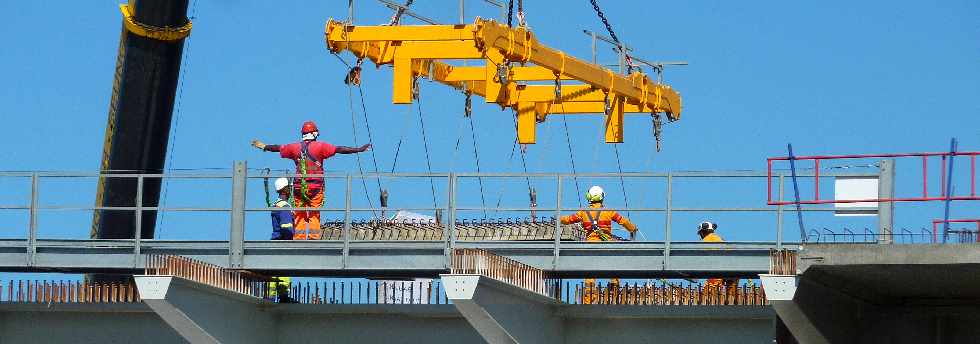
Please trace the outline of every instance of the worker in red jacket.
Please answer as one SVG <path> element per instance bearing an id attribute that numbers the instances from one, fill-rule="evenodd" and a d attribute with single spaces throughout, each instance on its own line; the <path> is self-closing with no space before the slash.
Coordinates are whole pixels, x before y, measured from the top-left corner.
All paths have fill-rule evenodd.
<path id="1" fill-rule="evenodd" d="M 261 150 L 271 152 L 279 152 L 281 157 L 295 161 L 297 174 L 304 175 L 323 173 L 323 161 L 331 157 L 335 154 L 352 154 L 364 152 L 371 148 L 370 143 L 356 148 L 341 146 L 335 146 L 325 142 L 317 141 L 319 133 L 316 124 L 310 120 L 303 124 L 301 131 L 302 140 L 299 142 L 281 145 L 266 144 L 258 140 L 253 140 L 252 145 Z M 320 208 L 323 203 L 323 196 L 324 180 L 322 176 L 316 177 L 297 177 L 293 184 L 293 199 L 295 207 L 307 207 Z M 320 226 L 319 211 L 297 210 L 294 214 L 294 240 L 317 240 L 321 238 L 322 231 Z"/>

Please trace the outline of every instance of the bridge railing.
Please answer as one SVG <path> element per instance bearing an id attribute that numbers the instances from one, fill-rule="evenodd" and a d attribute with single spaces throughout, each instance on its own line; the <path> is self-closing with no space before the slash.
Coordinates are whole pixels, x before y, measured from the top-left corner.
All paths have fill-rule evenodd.
<path id="1" fill-rule="evenodd" d="M 765 182 L 770 175 L 764 172 L 670 172 L 665 173 L 411 173 L 345 174 L 334 173 L 304 175 L 300 177 L 323 177 L 330 183 L 344 183 L 342 206 L 306 207 L 292 207 L 294 211 L 314 210 L 329 214 L 342 214 L 341 235 L 332 239 L 342 243 L 342 256 L 345 266 L 350 259 L 351 242 L 360 241 L 356 232 L 361 225 L 374 226 L 384 222 L 374 215 L 366 220 L 357 220 L 355 213 L 389 214 L 396 210 L 424 212 L 436 215 L 434 220 L 406 221 L 417 228 L 435 225 L 434 237 L 413 237 L 408 240 L 441 242 L 447 267 L 453 249 L 459 247 L 461 229 L 467 222 L 461 220 L 461 212 L 525 212 L 531 216 L 514 225 L 554 226 L 546 239 L 556 264 L 564 248 L 577 238 L 562 235 L 568 232 L 556 218 L 584 208 L 566 205 L 579 179 L 638 180 L 644 185 L 659 185 L 663 191 L 662 202 L 651 201 L 631 206 L 611 206 L 606 209 L 629 213 L 663 215 L 663 228 L 661 246 L 665 267 L 670 259 L 672 246 L 680 242 L 673 239 L 673 217 L 680 213 L 717 213 L 774 214 L 774 240 L 766 242 L 778 249 L 786 245 L 783 235 L 783 213 L 794 209 L 785 209 L 781 206 L 735 207 L 704 206 L 688 207 L 676 205 L 674 188 L 680 180 L 734 179 L 741 178 Z M 236 162 L 231 171 L 163 173 L 108 172 L 0 172 L 0 178 L 23 178 L 29 180 L 28 204 L 0 204 L 0 210 L 26 211 L 28 216 L 26 238 L 9 240 L 0 246 L 23 245 L 28 257 L 28 267 L 33 264 L 38 245 L 38 214 L 42 211 L 99 211 L 132 212 L 134 239 L 112 239 L 114 247 L 130 247 L 134 264 L 141 266 L 141 252 L 144 242 L 156 240 L 142 238 L 143 223 L 158 212 L 181 213 L 216 213 L 228 220 L 228 239 L 215 241 L 227 245 L 230 268 L 240 267 L 245 258 L 246 214 L 264 213 L 282 208 L 250 206 L 245 200 L 251 185 L 264 179 L 280 177 L 295 178 L 299 175 L 288 173 L 251 173 L 244 162 Z M 42 199 L 68 197 L 59 190 L 43 193 L 38 190 L 42 180 L 64 180 L 73 178 L 103 179 L 122 178 L 134 180 L 136 195 L 131 203 L 118 206 L 50 205 L 42 203 Z M 357 206 L 352 198 L 360 181 L 382 179 L 394 180 L 439 181 L 442 201 L 426 206 L 393 207 Z M 228 206 L 161 206 L 157 204 L 145 204 L 142 195 L 149 180 L 183 180 L 216 182 L 230 187 Z M 489 180 L 493 178 L 514 181 L 535 180 L 539 197 L 550 199 L 550 205 L 533 204 L 525 207 L 490 205 L 472 206 L 458 202 L 464 198 L 473 203 L 474 195 L 460 196 L 460 183 Z M 820 177 L 851 176 L 875 176 L 875 173 L 833 172 L 820 174 Z M 801 208 L 806 212 L 833 212 L 834 208 L 813 206 Z M 527 240 L 520 237 L 484 236 L 499 241 Z M 381 241 L 406 240 L 395 235 Z M 260 227 L 268 228 L 266 217 Z M 611 191 L 607 199 L 615 200 Z M 663 205 L 650 207 L 651 202 Z M 781 181 L 779 189 L 782 195 L 783 185 Z M 777 174 L 780 181 L 786 176 Z M 489 221 L 494 227 L 501 224 Z M 287 245 L 283 243 L 262 246 Z M 58 242 L 62 246 L 71 244 Z"/>

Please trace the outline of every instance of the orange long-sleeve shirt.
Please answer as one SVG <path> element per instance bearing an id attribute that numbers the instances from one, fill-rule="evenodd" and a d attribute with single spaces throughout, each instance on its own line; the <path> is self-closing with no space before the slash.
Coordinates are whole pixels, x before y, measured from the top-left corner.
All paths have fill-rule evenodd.
<path id="1" fill-rule="evenodd" d="M 582 223 L 583 228 L 588 232 L 587 241 L 602 241 L 603 236 L 609 237 L 612 233 L 612 222 L 616 222 L 632 233 L 638 228 L 625 217 L 613 210 L 602 210 L 602 203 L 591 203 L 590 208 L 597 209 L 588 211 L 588 215 L 585 211 L 579 211 L 572 215 L 564 216 L 560 219 L 562 224 Z M 601 232 L 593 229 L 593 224 L 589 216 L 590 214 L 595 221 L 597 226 Z"/>

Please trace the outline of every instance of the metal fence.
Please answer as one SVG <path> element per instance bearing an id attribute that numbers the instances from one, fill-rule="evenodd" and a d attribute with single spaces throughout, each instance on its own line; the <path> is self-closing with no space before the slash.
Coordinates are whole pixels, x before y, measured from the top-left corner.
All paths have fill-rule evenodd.
<path id="1" fill-rule="evenodd" d="M 35 303 L 46 304 L 61 303 L 135 303 L 140 301 L 136 286 L 131 282 L 92 283 L 87 281 L 67 280 L 10 280 L 6 283 L 0 282 L 0 302 Z"/>
<path id="2" fill-rule="evenodd" d="M 378 207 L 355 207 L 352 202 L 355 180 L 382 178 L 395 179 L 441 180 L 445 186 L 445 205 L 399 208 L 399 210 L 424 211 L 446 214 L 438 224 L 441 235 L 417 236 L 412 239 L 443 242 L 445 259 L 448 264 L 452 250 L 467 232 L 457 228 L 466 225 L 466 221 L 460 219 L 459 212 L 478 211 L 527 212 L 537 228 L 542 226 L 540 217 L 551 217 L 545 223 L 553 227 L 547 238 L 556 261 L 561 253 L 563 241 L 578 239 L 555 219 L 570 211 L 585 210 L 577 207 L 562 207 L 563 195 L 567 194 L 570 180 L 582 178 L 637 179 L 650 184 L 662 183 L 665 192 L 662 207 L 650 207 L 642 206 L 606 208 L 623 212 L 663 214 L 663 243 L 665 260 L 670 257 L 672 242 L 672 215 L 680 213 L 714 213 L 725 212 L 748 213 L 769 213 L 774 216 L 772 234 L 774 248 L 784 248 L 783 213 L 794 209 L 786 209 L 782 206 L 738 207 L 684 207 L 674 204 L 673 186 L 681 179 L 746 178 L 765 181 L 768 176 L 765 172 L 673 172 L 669 173 L 601 173 L 576 174 L 556 173 L 405 173 L 304 175 L 308 177 L 323 177 L 329 180 L 341 180 L 345 183 L 344 206 L 315 208 L 293 207 L 294 211 L 312 210 L 343 214 L 343 220 L 331 224 L 341 226 L 339 235 L 324 235 L 343 244 L 343 260 L 348 261 L 351 240 L 365 240 L 366 235 L 357 235 L 358 224 L 383 225 L 384 221 L 365 221 L 355 219 L 352 214 L 358 212 L 389 212 L 394 209 Z M 298 177 L 294 174 L 268 175 L 250 175 L 245 162 L 238 161 L 230 172 L 157 174 L 151 173 L 83 173 L 61 172 L 0 172 L 0 178 L 30 178 L 29 205 L 0 205 L 0 210 L 23 210 L 29 213 L 27 236 L 23 241 L 30 262 L 37 251 L 38 230 L 37 217 L 40 210 L 131 211 L 135 213 L 134 229 L 135 239 L 113 240 L 118 243 L 130 242 L 135 263 L 140 261 L 142 243 L 148 239 L 141 239 L 141 225 L 144 212 L 153 211 L 177 213 L 188 212 L 215 212 L 227 214 L 230 225 L 227 243 L 231 268 L 241 267 L 244 257 L 246 213 L 266 212 L 283 208 L 246 206 L 245 197 L 248 180 L 280 177 Z M 176 207 L 144 206 L 141 197 L 134 199 L 133 206 L 58 206 L 42 205 L 38 185 L 42 179 L 61 179 L 66 178 L 134 178 L 138 187 L 137 194 L 141 194 L 145 179 L 182 179 L 230 181 L 232 199 L 227 207 Z M 551 183 L 556 202 L 549 206 L 505 207 L 497 206 L 475 207 L 457 205 L 457 187 L 461 181 L 488 178 L 523 180 L 533 178 L 539 183 Z M 876 176 L 877 174 L 850 172 L 821 173 L 819 177 L 854 176 Z M 804 212 L 834 212 L 832 207 L 803 207 Z M 776 175 L 780 181 L 778 186 L 779 194 L 783 195 L 785 175 Z M 484 234 L 484 238 L 491 240 L 506 240 L 510 238 Z M 381 235 L 378 240 L 400 240 L 396 237 Z M 533 235 L 539 241 L 541 233 Z M 490 222 L 490 226 L 501 226 Z"/>

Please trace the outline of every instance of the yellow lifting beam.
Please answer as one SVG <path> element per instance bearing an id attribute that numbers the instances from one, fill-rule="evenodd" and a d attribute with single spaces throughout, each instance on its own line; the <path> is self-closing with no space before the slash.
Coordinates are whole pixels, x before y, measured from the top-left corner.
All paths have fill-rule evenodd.
<path id="1" fill-rule="evenodd" d="M 355 26 L 330 19 L 325 26 L 326 47 L 333 53 L 348 51 L 359 58 L 370 60 L 377 65 L 392 65 L 394 70 L 392 100 L 396 104 L 411 104 L 415 77 L 427 78 L 485 98 L 487 102 L 514 109 L 517 113 L 518 141 L 523 144 L 535 144 L 535 126 L 551 114 L 582 114 L 593 113 L 605 115 L 605 140 L 609 143 L 623 143 L 623 118 L 625 113 L 665 113 L 670 120 L 680 119 L 681 101 L 679 94 L 669 86 L 655 81 L 645 74 L 637 72 L 627 75 L 618 74 L 607 68 L 578 59 L 542 44 L 526 28 L 511 28 L 491 20 L 477 18 L 474 24 L 460 25 L 370 26 Z M 457 66 L 440 60 L 482 60 L 468 66 Z M 554 85 L 540 84 L 551 80 Z"/>

